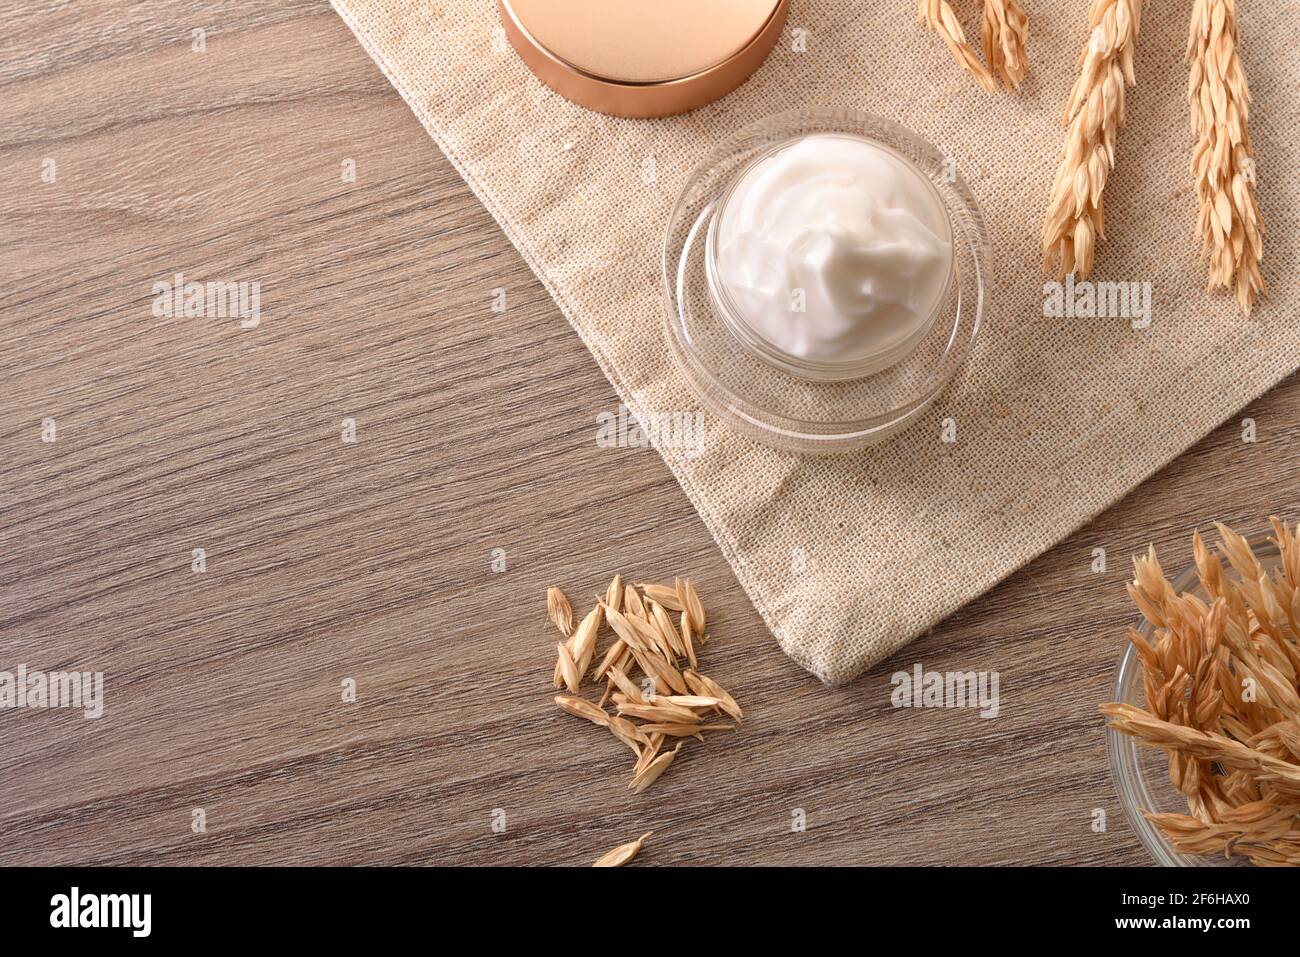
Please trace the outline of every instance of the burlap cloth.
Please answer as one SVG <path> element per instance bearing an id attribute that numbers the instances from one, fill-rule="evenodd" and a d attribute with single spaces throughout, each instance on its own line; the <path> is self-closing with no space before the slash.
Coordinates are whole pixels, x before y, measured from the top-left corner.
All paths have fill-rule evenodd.
<path id="1" fill-rule="evenodd" d="M 1032 70 L 1020 96 L 987 96 L 959 73 L 940 41 L 915 23 L 912 0 L 794 0 L 784 38 L 767 62 L 740 91 L 689 115 L 650 122 L 608 118 L 573 106 L 536 81 L 505 43 L 491 0 L 334 0 L 335 7 L 546 286 L 629 407 L 641 412 L 698 408 L 663 345 L 659 265 L 665 221 L 688 172 L 719 138 L 770 113 L 811 105 L 851 106 L 898 120 L 952 155 L 983 208 L 993 242 L 995 283 L 985 331 L 957 382 L 918 424 L 882 446 L 840 457 L 807 457 L 778 453 L 737 436 L 707 415 L 706 452 L 692 460 L 680 447 L 660 450 L 784 651 L 827 683 L 843 683 L 896 650 L 1104 509 L 1225 419 L 1300 366 L 1299 226 L 1300 98 L 1297 94 L 1299 2 L 1241 3 L 1242 53 L 1255 101 L 1251 127 L 1258 157 L 1259 201 L 1267 225 L 1265 271 L 1273 290 L 1251 320 L 1242 319 L 1228 296 L 1205 294 L 1188 164 L 1191 147 L 1182 59 L 1191 0 L 1148 2 L 1137 52 L 1138 85 L 1129 95 L 1129 126 L 1120 134 L 1118 168 L 1106 190 L 1107 234 L 1093 279 L 1151 281 L 1153 325 L 1136 332 L 1126 320 L 1044 319 L 1038 238 L 1043 210 L 1063 141 L 1061 115 L 1086 35 L 1087 0 L 1030 1 Z M 953 3 L 977 38 L 976 2 Z M 957 442 L 940 442 L 941 420 L 956 422 Z M 806 30 L 806 53 L 792 50 L 795 28 Z M 650 155 L 657 178 L 644 182 Z"/>

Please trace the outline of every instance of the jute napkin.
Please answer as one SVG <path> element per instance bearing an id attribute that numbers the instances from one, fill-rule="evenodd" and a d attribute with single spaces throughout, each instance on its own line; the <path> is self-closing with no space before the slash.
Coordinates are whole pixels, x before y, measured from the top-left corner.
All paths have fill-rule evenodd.
<path id="1" fill-rule="evenodd" d="M 1295 45 L 1300 2 L 1241 4 L 1242 52 L 1255 100 L 1251 129 L 1258 155 L 1259 200 L 1268 230 L 1264 269 L 1273 289 L 1249 321 L 1239 316 L 1229 296 L 1205 294 L 1188 164 L 1191 150 L 1183 54 L 1191 0 L 1147 4 L 1118 167 L 1106 191 L 1107 233 L 1093 278 L 1151 283 L 1151 326 L 1140 330 L 1124 319 L 1046 318 L 1038 245 L 1041 217 L 1063 142 L 1061 116 L 1087 34 L 1087 0 L 1031 2 L 1031 77 L 1019 95 L 989 96 L 960 74 L 940 41 L 914 22 L 914 3 L 897 1 L 794 0 L 785 35 L 769 60 L 740 91 L 689 115 L 654 121 L 614 120 L 571 105 L 535 80 L 506 44 L 491 0 L 334 0 L 335 7 L 547 287 L 629 407 L 638 414 L 698 408 L 663 346 L 659 262 L 666 219 L 688 171 L 721 137 L 768 114 L 811 105 L 848 106 L 890 117 L 926 137 L 954 159 L 984 209 L 994 248 L 994 284 L 985 331 L 957 382 L 921 422 L 881 447 L 837 457 L 799 457 L 753 444 L 707 416 L 704 455 L 677 447 L 659 449 L 786 653 L 828 683 L 842 683 L 888 655 L 1075 529 L 1300 365 L 1300 297 L 1295 277 L 1300 264 L 1300 147 Z M 957 2 L 959 16 L 979 5 Z"/>

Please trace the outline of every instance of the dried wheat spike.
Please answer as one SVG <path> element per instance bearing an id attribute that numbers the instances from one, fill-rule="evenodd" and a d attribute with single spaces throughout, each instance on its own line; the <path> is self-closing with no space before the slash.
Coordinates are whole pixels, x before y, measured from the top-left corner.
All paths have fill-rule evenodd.
<path id="1" fill-rule="evenodd" d="M 1064 114 L 1068 133 L 1065 153 L 1055 178 L 1042 235 L 1044 268 L 1050 272 L 1054 263 L 1061 278 L 1073 271 L 1086 278 L 1091 272 L 1096 244 L 1104 235 L 1103 193 L 1110 171 L 1114 168 L 1116 134 L 1125 123 L 1125 89 L 1135 84 L 1133 53 L 1140 26 L 1141 0 L 1092 0 L 1090 12 L 1090 40 L 1079 61 L 1080 71 Z"/>
<path id="2" fill-rule="evenodd" d="M 1029 32 L 1029 24 L 1027 15 L 1017 0 L 985 0 L 981 29 L 982 46 L 988 68 L 1000 78 L 1008 91 L 1017 91 L 1027 73 L 1029 66 L 1027 51 Z"/>
<path id="3" fill-rule="evenodd" d="M 1207 289 L 1233 288 L 1240 309 L 1248 317 L 1257 298 L 1268 290 L 1258 266 L 1263 257 L 1263 227 L 1255 196 L 1254 155 L 1248 131 L 1250 93 L 1238 53 L 1237 0 L 1194 0 L 1186 55 L 1190 70 L 1188 93 L 1192 128 L 1199 138 L 1191 162 L 1199 204 L 1199 229 L 1203 242 L 1202 256 L 1209 261 Z"/>
<path id="4" fill-rule="evenodd" d="M 918 0 L 918 20 L 941 37 L 960 66 L 965 70 L 988 92 L 996 92 L 998 86 L 993 76 L 979 59 L 974 50 L 966 40 L 964 32 L 951 7 L 945 0 Z"/>

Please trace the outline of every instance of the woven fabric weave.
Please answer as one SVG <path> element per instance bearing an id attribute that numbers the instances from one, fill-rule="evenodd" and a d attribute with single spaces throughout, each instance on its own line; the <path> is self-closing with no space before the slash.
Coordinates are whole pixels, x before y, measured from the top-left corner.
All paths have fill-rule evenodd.
<path id="1" fill-rule="evenodd" d="M 1300 200 L 1296 34 L 1300 4 L 1294 0 L 1241 5 L 1242 56 L 1254 97 L 1251 131 L 1257 153 L 1259 200 L 1267 229 L 1264 271 L 1273 289 L 1246 321 L 1226 293 L 1207 294 L 1196 229 L 1184 53 L 1189 4 L 1147 4 L 1116 169 L 1106 190 L 1107 231 L 1092 279 L 1151 283 L 1151 326 L 1136 330 L 1127 319 L 1046 318 L 1038 241 L 1042 216 L 1064 140 L 1061 116 L 1088 33 L 1086 0 L 1043 0 L 1029 5 L 1031 73 L 1020 94 L 989 96 L 958 71 L 940 40 L 915 22 L 911 3 L 794 0 L 784 35 L 767 63 L 738 91 L 692 114 L 659 120 L 626 120 L 597 115 L 570 104 L 534 79 L 507 44 L 490 0 L 333 0 L 335 7 L 549 290 L 628 406 L 638 414 L 698 407 L 663 345 L 659 247 L 667 218 L 687 173 L 720 138 L 766 115 L 800 107 L 839 105 L 880 114 L 913 129 L 951 156 L 982 206 L 994 248 L 994 280 L 984 333 L 955 384 L 917 425 L 879 447 L 841 456 L 805 457 L 765 449 L 706 416 L 705 454 L 665 447 L 660 450 L 784 651 L 823 681 L 841 684 L 881 660 L 1080 526 L 1300 365 Z M 969 35 L 978 37 L 977 4 L 956 3 Z"/>

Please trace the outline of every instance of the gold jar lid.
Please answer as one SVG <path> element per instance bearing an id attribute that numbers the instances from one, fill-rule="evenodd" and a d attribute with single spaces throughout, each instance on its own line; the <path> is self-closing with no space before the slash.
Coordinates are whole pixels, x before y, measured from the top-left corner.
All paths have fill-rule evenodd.
<path id="1" fill-rule="evenodd" d="M 498 0 L 506 35 L 530 69 L 549 87 L 577 104 L 604 113 L 628 117 L 667 116 L 697 108 L 736 89 L 758 68 L 776 43 L 786 18 L 789 0 Z"/>

